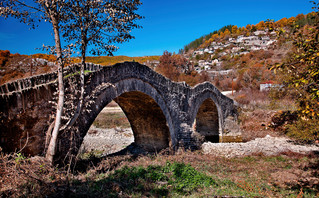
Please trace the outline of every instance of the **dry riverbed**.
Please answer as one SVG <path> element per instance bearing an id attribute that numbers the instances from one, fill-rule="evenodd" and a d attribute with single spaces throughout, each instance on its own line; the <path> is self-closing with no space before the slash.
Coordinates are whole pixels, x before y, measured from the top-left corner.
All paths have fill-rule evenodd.
<path id="1" fill-rule="evenodd" d="M 120 107 L 115 104 L 113 104 L 104 108 L 96 120 L 89 130 L 88 134 L 85 137 L 81 149 L 81 153 L 95 152 L 103 156 L 123 150 L 125 148 L 135 141 L 131 128 L 129 128 L 129 123 Z M 255 138 L 250 141 L 243 143 L 217 143 L 205 142 L 202 146 L 202 150 L 204 154 L 213 154 L 213 155 L 231 158 L 234 157 L 261 154 L 271 156 L 286 152 L 292 152 L 302 154 L 319 153 L 319 144 L 307 145 L 299 145 L 295 143 L 288 138 L 284 137 L 274 137 L 271 135 L 265 135 L 260 138 Z M 117 124 L 117 127 L 113 126 Z"/>
<path id="2" fill-rule="evenodd" d="M 275 155 L 286 152 L 291 152 L 303 154 L 315 153 L 319 153 L 319 144 L 309 145 L 299 145 L 295 143 L 289 139 L 284 137 L 272 137 L 268 135 L 263 138 L 257 138 L 251 141 L 243 143 L 217 143 L 205 142 L 202 146 L 202 150 L 204 154 L 212 154 L 217 156 L 230 157 L 248 156 L 249 155 L 261 154 L 270 156 Z M 85 138 L 81 148 L 81 152 L 84 153 L 85 152 L 96 151 L 100 152 L 102 155 L 106 155 L 117 152 L 125 148 L 129 145 L 134 142 L 134 139 L 132 131 L 130 128 L 123 129 L 119 127 L 111 129 L 101 129 L 92 126 Z"/>
<path id="3" fill-rule="evenodd" d="M 80 153 L 85 153 L 93 151 L 98 151 L 102 155 L 106 155 L 117 152 L 125 148 L 133 142 L 134 142 L 134 137 L 131 128 L 122 128 L 118 127 L 110 129 L 106 129 L 98 128 L 92 126 L 85 137 L 84 140 L 80 149 Z"/>

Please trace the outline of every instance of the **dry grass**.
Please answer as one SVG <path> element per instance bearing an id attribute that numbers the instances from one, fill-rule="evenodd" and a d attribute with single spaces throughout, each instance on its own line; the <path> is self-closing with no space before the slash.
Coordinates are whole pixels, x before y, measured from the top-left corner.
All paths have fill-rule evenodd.
<path id="1" fill-rule="evenodd" d="M 296 197 L 299 195 L 306 197 L 314 197 L 319 195 L 318 187 L 319 183 L 319 161 L 318 156 L 302 155 L 290 152 L 275 156 L 266 157 L 258 154 L 248 157 L 227 159 L 210 155 L 205 155 L 199 152 L 185 152 L 181 151 L 172 155 L 166 154 L 131 156 L 130 155 L 110 157 L 88 161 L 78 162 L 77 166 L 72 168 L 72 172 L 68 175 L 65 168 L 55 168 L 48 165 L 44 159 L 39 157 L 31 158 L 25 158 L 19 154 L 9 155 L 1 154 L 1 178 L 0 197 L 47 197 L 59 197 L 64 196 L 79 197 L 159 197 L 163 193 L 168 197 L 181 197 L 182 195 L 177 193 L 168 185 L 164 182 L 156 182 L 147 180 L 141 177 L 133 181 L 139 183 L 139 186 L 130 186 L 131 178 L 114 178 L 120 173 L 131 174 L 124 171 L 135 167 L 135 170 L 154 170 L 150 167 L 164 167 L 169 163 L 189 164 L 197 171 L 210 177 L 217 183 L 212 187 L 202 187 L 183 195 L 194 197 L 219 196 L 225 196 L 270 197 Z"/>
<path id="2" fill-rule="evenodd" d="M 128 61 L 132 62 L 130 61 L 138 62 L 142 64 L 148 61 L 150 61 L 159 60 L 160 56 L 151 56 L 137 57 L 119 56 L 100 56 L 98 57 L 87 57 L 87 62 L 104 65 L 104 66 L 113 65 L 117 63 Z M 76 62 L 80 62 L 80 58 L 76 58 L 72 61 Z"/>
<path id="3" fill-rule="evenodd" d="M 60 185 L 66 185 L 66 172 L 55 168 L 49 165 L 49 163 L 43 158 L 38 156 L 30 158 L 26 158 L 22 155 L 18 153 L 10 154 L 6 154 L 0 153 L 0 165 L 1 169 L 0 174 L 0 197 L 30 197 L 28 196 L 40 197 L 43 195 L 54 193 Z"/>
<path id="4" fill-rule="evenodd" d="M 127 118 L 123 112 L 105 113 L 101 112 L 97 117 L 93 123 L 94 126 L 98 128 L 113 128 L 117 127 L 126 128 L 130 128 L 130 124 Z"/>
<path id="5" fill-rule="evenodd" d="M 284 134 L 279 130 L 275 130 L 270 127 L 272 117 L 279 111 L 295 110 L 295 105 L 293 101 L 287 97 L 283 98 L 280 100 L 275 100 L 270 97 L 268 92 L 261 92 L 258 90 L 245 90 L 237 93 L 233 96 L 234 100 L 239 103 L 240 107 L 239 117 L 240 125 L 242 131 L 243 141 L 248 141 L 252 140 L 256 138 L 264 137 L 268 134 L 272 136 L 279 136 Z"/>

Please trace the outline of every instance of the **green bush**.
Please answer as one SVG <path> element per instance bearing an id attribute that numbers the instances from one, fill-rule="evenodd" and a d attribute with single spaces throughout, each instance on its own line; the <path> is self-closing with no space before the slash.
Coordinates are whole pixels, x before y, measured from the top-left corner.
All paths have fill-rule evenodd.
<path id="1" fill-rule="evenodd" d="M 287 135 L 298 139 L 307 141 L 312 140 L 318 140 L 319 138 L 319 120 L 317 119 L 303 119 L 301 118 L 292 124 L 288 124 L 287 127 Z"/>

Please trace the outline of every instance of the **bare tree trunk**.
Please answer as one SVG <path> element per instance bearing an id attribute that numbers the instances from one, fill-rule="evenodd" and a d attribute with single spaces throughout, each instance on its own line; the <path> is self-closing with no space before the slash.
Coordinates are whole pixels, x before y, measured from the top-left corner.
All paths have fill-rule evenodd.
<path id="1" fill-rule="evenodd" d="M 52 132 L 55 122 L 52 122 L 49 127 L 46 133 L 45 148 L 45 152 L 48 148 L 48 147 L 51 137 Z"/>
<path id="2" fill-rule="evenodd" d="M 80 86 L 81 90 L 79 100 L 77 107 L 77 108 L 74 115 L 66 125 L 67 125 L 66 128 L 73 126 L 73 125 L 77 119 L 80 114 L 80 113 L 82 109 L 84 97 L 85 85 L 85 69 L 86 57 L 85 53 L 86 51 L 85 46 L 82 46 L 81 52 L 82 50 L 81 56 L 82 56 L 80 76 Z"/>
<path id="3" fill-rule="evenodd" d="M 53 17 L 50 19 L 52 19 L 52 23 L 53 27 L 55 40 L 56 50 L 58 65 L 58 87 L 59 93 L 57 107 L 55 121 L 55 123 L 51 138 L 46 155 L 46 157 L 52 165 L 53 161 L 53 158 L 56 152 L 57 137 L 58 137 L 60 125 L 61 125 L 61 119 L 63 110 L 64 100 L 64 91 L 63 72 L 63 68 L 62 51 L 59 32 L 59 28 L 57 19 Z"/>

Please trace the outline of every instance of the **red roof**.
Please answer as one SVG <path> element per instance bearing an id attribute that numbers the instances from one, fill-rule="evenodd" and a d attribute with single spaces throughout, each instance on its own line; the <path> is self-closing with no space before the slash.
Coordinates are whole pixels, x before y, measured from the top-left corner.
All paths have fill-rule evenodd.
<path id="1" fill-rule="evenodd" d="M 262 83 L 260 84 L 276 84 L 274 81 L 270 80 Z"/>

